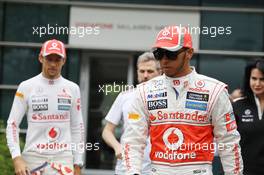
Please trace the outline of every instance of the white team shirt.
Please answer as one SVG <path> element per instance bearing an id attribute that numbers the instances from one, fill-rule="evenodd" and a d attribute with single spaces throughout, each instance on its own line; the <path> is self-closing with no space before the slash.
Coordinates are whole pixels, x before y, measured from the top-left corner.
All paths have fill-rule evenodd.
<path id="1" fill-rule="evenodd" d="M 80 90 L 78 85 L 66 79 L 61 76 L 57 79 L 53 80 L 47 79 L 40 74 L 32 78 L 22 82 L 19 86 L 17 90 L 7 124 L 6 134 L 7 132 L 7 141 L 12 157 L 20 156 L 21 154 L 19 143 L 19 126 L 25 114 L 27 115 L 28 126 L 26 138 L 26 143 L 23 152 L 24 155 L 31 154 L 44 156 L 47 155 L 73 155 L 74 164 L 83 164 L 82 157 L 84 142 L 84 128 L 81 110 Z"/>
<path id="2" fill-rule="evenodd" d="M 130 89 L 129 91 L 125 92 L 121 92 L 117 97 L 107 115 L 105 118 L 107 121 L 116 125 L 119 125 L 122 120 L 123 122 L 123 128 L 125 128 L 126 127 L 129 113 L 128 113 L 131 100 L 135 94 L 134 91 L 136 89 Z M 146 147 L 144 151 L 144 160 L 142 166 L 142 175 L 149 175 L 150 173 L 151 167 L 150 163 L 151 164 L 149 156 L 150 152 L 150 142 L 149 137 L 146 142 Z M 125 174 L 125 166 L 123 165 L 124 163 L 122 160 L 118 159 L 117 158 L 117 163 L 115 169 L 115 174 L 121 175 L 119 174 Z M 122 143 L 122 135 L 121 137 L 121 145 Z"/>

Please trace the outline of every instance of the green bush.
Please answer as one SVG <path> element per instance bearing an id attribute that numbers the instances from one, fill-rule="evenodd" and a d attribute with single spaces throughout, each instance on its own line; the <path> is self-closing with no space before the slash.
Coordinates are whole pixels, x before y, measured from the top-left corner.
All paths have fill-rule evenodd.
<path id="1" fill-rule="evenodd" d="M 14 174 L 14 172 L 12 160 L 9 150 L 7 146 L 5 133 L 0 133 L 0 170 L 1 174 L 5 175 L 9 175 Z"/>
<path id="2" fill-rule="evenodd" d="M 9 150 L 7 146 L 6 135 L 6 134 L 1 132 L 0 135 L 0 174 L 3 175 L 10 175 L 14 174 L 14 171 L 12 159 Z M 1 130 L 5 129 L 4 122 L 0 120 L 0 130 Z M 23 142 L 20 138 L 20 146 L 24 146 L 24 140 Z"/>

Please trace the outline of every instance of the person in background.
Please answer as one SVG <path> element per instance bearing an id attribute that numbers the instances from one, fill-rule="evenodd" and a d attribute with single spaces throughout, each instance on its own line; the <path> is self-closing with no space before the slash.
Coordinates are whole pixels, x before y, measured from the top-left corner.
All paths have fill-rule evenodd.
<path id="1" fill-rule="evenodd" d="M 134 89 L 130 89 L 126 92 L 121 92 L 116 99 L 106 117 L 105 118 L 107 122 L 103 130 L 102 135 L 103 139 L 108 145 L 114 149 L 116 158 L 117 158 L 117 163 L 115 169 L 115 175 L 125 175 L 125 168 L 122 155 L 122 137 L 120 143 L 115 136 L 114 132 L 116 128 L 122 121 L 123 123 L 123 127 L 126 127 L 126 122 L 128 117 L 133 117 L 128 114 L 128 110 L 131 99 L 134 95 Z M 138 84 L 149 80 L 159 75 L 160 75 L 160 68 L 159 64 L 155 59 L 151 52 L 146 52 L 139 56 L 137 63 L 137 72 Z M 144 160 L 142 170 L 142 175 L 150 175 L 150 167 L 149 150 L 150 148 L 149 141 L 147 138 L 147 146 L 145 150 L 144 156 Z"/>
<path id="2" fill-rule="evenodd" d="M 64 43 L 55 39 L 47 41 L 43 44 L 38 58 L 42 66 L 42 72 L 38 75 L 19 84 L 14 100 L 7 124 L 6 133 L 8 146 L 12 157 L 16 175 L 40 174 L 47 175 L 55 174 L 66 175 L 80 175 L 83 164 L 82 155 L 84 151 L 84 127 L 81 109 L 80 90 L 78 85 L 62 77 L 61 72 L 62 68 L 66 61 L 66 53 Z M 27 115 L 28 126 L 25 145 L 22 155 L 19 144 L 19 126 L 25 114 Z"/>
<path id="3" fill-rule="evenodd" d="M 235 100 L 233 104 L 234 112 L 237 121 L 238 129 L 241 135 L 241 140 L 240 142 L 242 155 L 244 163 L 244 175 L 260 175 L 264 174 L 264 141 L 263 137 L 264 129 L 264 119 L 263 115 L 264 105 L 264 59 L 259 59 L 250 64 L 247 65 L 245 69 L 244 81 L 244 85 L 242 91 L 242 97 Z"/>
<path id="4" fill-rule="evenodd" d="M 230 95 L 230 100 L 233 101 L 236 99 L 241 97 L 242 95 L 242 90 L 239 88 L 235 89 L 234 89 Z"/>

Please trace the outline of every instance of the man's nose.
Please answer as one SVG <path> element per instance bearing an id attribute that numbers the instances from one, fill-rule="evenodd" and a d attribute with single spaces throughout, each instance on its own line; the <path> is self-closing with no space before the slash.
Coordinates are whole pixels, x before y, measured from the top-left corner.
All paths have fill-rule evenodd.
<path id="1" fill-rule="evenodd" d="M 167 63 L 169 60 L 165 54 L 161 59 L 160 62 L 161 63 Z"/>
<path id="2" fill-rule="evenodd" d="M 148 72 L 144 72 L 144 76 L 145 78 L 149 76 Z"/>
<path id="3" fill-rule="evenodd" d="M 51 62 L 50 60 L 50 65 L 55 66 L 57 65 L 57 62 L 52 60 Z"/>

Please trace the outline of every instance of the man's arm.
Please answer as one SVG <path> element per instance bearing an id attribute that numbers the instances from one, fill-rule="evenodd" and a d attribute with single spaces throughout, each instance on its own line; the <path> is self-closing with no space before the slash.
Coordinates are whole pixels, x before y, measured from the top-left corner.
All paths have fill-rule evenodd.
<path id="1" fill-rule="evenodd" d="M 17 91 L 16 92 L 11 110 L 9 116 L 7 123 L 6 133 L 7 143 L 8 146 L 13 160 L 14 169 L 16 174 L 20 175 L 26 174 L 26 171 L 28 171 L 27 167 L 25 162 L 21 156 L 21 153 L 19 143 L 19 126 L 25 113 L 26 113 L 27 107 L 26 99 L 24 91 L 23 84 L 20 84 Z"/>
<path id="2" fill-rule="evenodd" d="M 116 127 L 116 125 L 112 123 L 107 121 L 107 122 L 104 128 L 102 133 L 102 137 L 107 144 L 114 149 L 115 153 L 115 155 L 118 159 L 122 159 L 122 149 L 121 145 L 116 138 L 114 134 L 114 131 Z"/>
<path id="3" fill-rule="evenodd" d="M 122 119 L 122 116 L 125 117 L 122 110 L 126 100 L 130 100 L 131 99 L 126 99 L 127 97 L 124 92 L 121 92 L 117 97 L 111 107 L 105 119 L 107 121 L 102 134 L 102 137 L 107 144 L 114 149 L 115 153 L 115 156 L 120 159 L 122 159 L 122 147 L 121 145 L 116 138 L 114 132 L 117 125 L 118 127 L 118 125 Z"/>
<path id="4" fill-rule="evenodd" d="M 83 163 L 83 159 L 82 154 L 83 156 L 85 146 L 84 143 L 84 127 L 82 114 L 81 110 L 81 106 L 80 91 L 79 86 L 76 85 L 75 92 L 73 100 L 73 105 L 71 111 L 71 132 L 72 144 L 74 144 L 74 148 L 76 148 L 76 150 L 72 150 L 73 152 L 73 162 L 75 166 L 74 167 L 75 170 L 74 173 L 76 175 L 80 174 L 80 168 L 82 167 Z M 76 166 L 78 165 L 79 167 Z"/>
<path id="5" fill-rule="evenodd" d="M 127 126 L 125 129 L 123 136 L 123 142 L 122 144 L 126 170 L 126 175 L 140 174 L 141 172 L 142 161 L 144 152 L 144 149 L 146 145 L 146 141 L 148 133 L 148 116 L 147 112 L 145 108 L 143 99 L 141 98 L 139 86 L 136 91 L 135 95 L 132 100 L 129 115 L 128 114 Z M 143 91 L 143 87 L 141 86 L 141 87 Z"/>
<path id="6" fill-rule="evenodd" d="M 224 89 L 220 94 L 214 107 L 212 113 L 212 123 L 214 127 L 214 136 L 215 136 L 219 152 L 219 153 L 225 174 L 226 175 L 242 175 L 243 173 L 243 163 L 240 148 L 239 142 L 240 140 L 240 134 L 238 133 L 235 119 L 232 106 L 226 89 Z"/>

